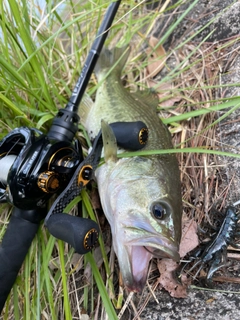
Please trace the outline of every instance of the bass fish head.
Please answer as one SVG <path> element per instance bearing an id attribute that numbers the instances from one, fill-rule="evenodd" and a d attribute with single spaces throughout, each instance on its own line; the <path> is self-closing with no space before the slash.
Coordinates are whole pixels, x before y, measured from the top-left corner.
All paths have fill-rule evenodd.
<path id="1" fill-rule="evenodd" d="M 123 280 L 127 288 L 131 291 L 141 292 L 146 282 L 149 262 L 152 257 L 165 258 L 170 258 L 179 262 L 179 255 L 178 251 L 181 234 L 181 203 L 179 195 L 175 196 L 173 182 L 169 181 L 172 175 L 161 170 L 155 158 L 139 157 L 132 158 L 124 158 L 117 161 L 109 161 L 100 167 L 96 172 L 102 206 L 111 228 L 114 249 L 118 259 L 119 265 Z"/>

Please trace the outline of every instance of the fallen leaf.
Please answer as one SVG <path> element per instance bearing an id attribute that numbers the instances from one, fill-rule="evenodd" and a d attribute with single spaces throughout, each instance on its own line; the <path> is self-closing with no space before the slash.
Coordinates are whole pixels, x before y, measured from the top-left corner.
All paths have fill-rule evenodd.
<path id="1" fill-rule="evenodd" d="M 164 48 L 161 44 L 159 46 L 158 44 L 159 40 L 155 37 L 151 36 L 149 40 L 149 48 L 147 48 L 146 52 L 148 56 L 148 63 L 147 68 L 146 66 L 148 76 L 153 78 L 155 76 L 161 71 L 165 64 L 167 57 L 166 52 Z"/>
<path id="2" fill-rule="evenodd" d="M 179 298 L 183 298 L 187 297 L 187 289 L 191 282 L 191 279 L 187 278 L 187 276 L 183 273 L 181 276 L 181 283 L 179 283 L 174 275 L 174 271 L 177 269 L 178 265 L 177 263 L 170 259 L 163 259 L 158 262 L 158 267 L 160 274 L 160 276 L 158 280 L 160 285 L 166 290 L 167 290 L 172 297 Z M 183 226 L 182 229 L 182 235 L 179 252 L 181 259 L 189 252 L 198 246 L 199 242 L 197 234 L 197 223 L 193 219 L 189 220 L 185 215 L 182 221 Z"/>
<path id="3" fill-rule="evenodd" d="M 178 265 L 177 263 L 170 259 L 163 259 L 158 262 L 158 268 L 160 273 L 160 277 L 158 279 L 159 284 L 166 290 L 167 290 L 172 297 L 179 298 L 186 298 L 187 296 L 187 289 L 191 281 L 184 275 L 182 275 L 181 279 L 181 283 L 178 282 L 174 275 L 174 269 L 175 271 Z"/>
<path id="4" fill-rule="evenodd" d="M 60 258 L 58 257 L 54 257 L 56 258 L 52 258 L 49 263 L 49 268 L 52 270 L 60 269 Z"/>
<path id="5" fill-rule="evenodd" d="M 170 95 L 166 98 L 167 99 L 163 101 L 159 101 L 161 102 L 159 103 L 162 108 L 166 108 L 171 107 L 176 103 L 182 100 L 182 97 L 180 95 L 176 96 L 172 95 Z"/>
<path id="6" fill-rule="evenodd" d="M 197 233 L 197 223 L 193 219 L 189 220 L 188 219 L 187 217 L 184 217 L 182 223 L 183 223 L 182 232 L 182 236 L 180 244 L 179 253 L 181 258 L 183 258 L 187 253 L 191 251 L 199 245 L 199 241 Z"/>
<path id="7" fill-rule="evenodd" d="M 81 269 L 82 269 L 84 260 L 83 257 L 84 256 L 77 253 L 74 253 L 71 260 L 71 263 L 73 266 L 74 271 L 77 272 Z"/>

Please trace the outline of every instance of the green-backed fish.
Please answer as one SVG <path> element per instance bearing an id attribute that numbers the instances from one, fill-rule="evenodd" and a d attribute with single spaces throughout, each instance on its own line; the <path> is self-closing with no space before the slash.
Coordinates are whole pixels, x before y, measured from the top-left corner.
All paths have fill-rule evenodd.
<path id="1" fill-rule="evenodd" d="M 125 286 L 131 291 L 142 291 L 146 281 L 149 262 L 152 257 L 169 258 L 179 261 L 178 249 L 181 236 L 181 225 L 182 209 L 180 177 L 177 159 L 174 154 L 139 156 L 117 159 L 117 146 L 112 139 L 111 132 L 107 132 L 109 127 L 104 124 L 102 128 L 104 139 L 105 163 L 98 168 L 95 173 L 99 191 L 102 207 L 111 227 L 113 245 L 119 264 Z M 112 50 L 104 49 L 100 56 L 95 71 L 100 86 L 96 94 L 96 101 L 89 111 L 79 115 L 85 118 L 85 125 L 90 138 L 94 139 L 101 128 L 101 120 L 111 123 L 121 121 L 142 121 L 147 125 L 149 132 L 148 141 L 143 150 L 166 149 L 172 148 L 171 136 L 167 128 L 158 117 L 156 110 L 159 101 L 150 91 L 140 91 L 132 94 L 121 84 L 121 72 L 129 56 L 129 51 L 125 48 L 116 48 Z"/>

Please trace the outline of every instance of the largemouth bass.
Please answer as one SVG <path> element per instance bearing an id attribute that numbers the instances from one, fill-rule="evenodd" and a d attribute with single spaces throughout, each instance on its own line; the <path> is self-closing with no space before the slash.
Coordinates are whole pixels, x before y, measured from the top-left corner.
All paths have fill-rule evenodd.
<path id="1" fill-rule="evenodd" d="M 104 142 L 105 163 L 98 168 L 95 173 L 100 197 L 103 210 L 111 227 L 113 246 L 118 259 L 120 269 L 125 286 L 131 291 L 142 291 L 146 281 L 149 262 L 152 257 L 169 258 L 179 261 L 178 251 L 181 234 L 181 225 L 182 209 L 180 175 L 177 160 L 174 154 L 139 156 L 118 159 L 116 145 L 110 141 L 106 142 L 106 138 Z M 101 119 L 109 123 L 120 121 L 143 121 L 149 129 L 149 138 L 144 150 L 163 149 L 172 148 L 171 136 L 167 128 L 161 121 L 156 112 L 158 101 L 154 95 L 148 91 L 141 91 L 132 94 L 121 84 L 121 72 L 129 56 L 129 50 L 116 48 L 111 51 L 105 49 L 100 56 L 95 71 L 100 86 L 96 94 L 96 101 L 89 111 L 79 115 L 85 118 L 85 125 L 90 138 L 94 139 L 101 128 Z M 104 136 L 108 137 L 106 124 L 102 129 Z"/>

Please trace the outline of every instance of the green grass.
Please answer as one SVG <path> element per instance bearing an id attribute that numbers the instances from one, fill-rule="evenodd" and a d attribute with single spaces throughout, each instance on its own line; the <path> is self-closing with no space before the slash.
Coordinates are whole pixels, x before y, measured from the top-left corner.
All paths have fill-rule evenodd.
<path id="1" fill-rule="evenodd" d="M 11 1 L 0 1 L 0 139 L 17 127 L 24 126 L 35 127 L 46 133 L 57 110 L 65 106 L 81 70 L 105 11 L 110 1 L 62 1 L 66 9 L 58 5 L 60 1 L 46 1 L 44 12 L 32 1 Z M 5 313 L 0 319 L 67 319 L 79 318 L 83 307 L 94 319 L 97 301 L 101 301 L 98 313 L 98 319 L 108 314 L 109 319 L 117 319 L 118 308 L 122 307 L 122 292 L 118 293 L 112 278 L 112 269 L 102 236 L 99 241 L 103 264 L 100 270 L 91 252 L 78 261 L 83 264 L 79 272 L 75 272 L 77 265 L 73 264 L 74 251 L 66 244 L 53 238 L 43 226 L 41 226 L 27 256 L 6 304 Z M 141 75 L 147 63 L 144 54 L 140 54 L 153 25 L 158 17 L 158 12 L 147 12 L 143 10 L 143 4 L 132 0 L 122 2 L 106 43 L 122 45 L 129 44 L 135 36 L 134 53 L 125 70 L 125 74 L 134 86 L 146 86 L 146 82 L 141 84 Z M 196 102 L 189 95 L 197 88 L 187 85 L 183 88 L 176 85 L 173 94 L 179 94 L 182 90 L 187 102 L 179 110 L 177 104 L 170 108 L 160 108 L 164 114 L 163 121 L 172 128 L 180 128 L 182 123 L 194 118 L 199 118 L 232 107 L 228 113 L 239 107 L 240 98 L 236 97 L 218 100 L 212 99 Z M 201 45 L 200 43 L 192 52 L 185 56 L 181 63 L 171 70 L 158 83 L 176 82 L 183 73 L 195 68 L 203 61 L 201 57 L 195 58 Z M 186 139 L 183 149 L 180 142 L 175 149 L 168 152 L 185 153 L 200 153 L 239 157 L 239 155 L 217 150 L 207 145 L 193 148 L 188 147 Z M 89 198 L 88 191 L 84 190 L 65 211 L 69 212 L 80 201 L 83 214 L 97 220 Z M 189 9 L 183 13 L 181 17 L 170 26 L 163 38 L 159 39 L 159 44 L 163 43 L 197 2 L 189 1 Z M 9 206 L 1 205 L 0 238 L 3 237 L 9 217 Z M 199 87 L 205 92 L 220 88 L 220 84 L 210 84 L 206 82 Z M 93 98 L 97 87 L 95 80 L 92 76 L 87 91 Z M 191 139 L 196 138 L 197 134 L 203 134 L 221 118 L 206 126 L 200 132 L 192 135 Z M 89 262 L 92 275 L 87 280 L 84 272 Z M 146 153 L 142 152 L 128 153 L 123 156 L 131 156 Z M 185 46 L 192 37 L 184 41 L 176 50 Z M 150 154 L 160 154 L 162 150 L 152 150 Z M 166 13 L 172 7 L 167 6 Z M 85 130 L 81 133 L 86 136 Z"/>

